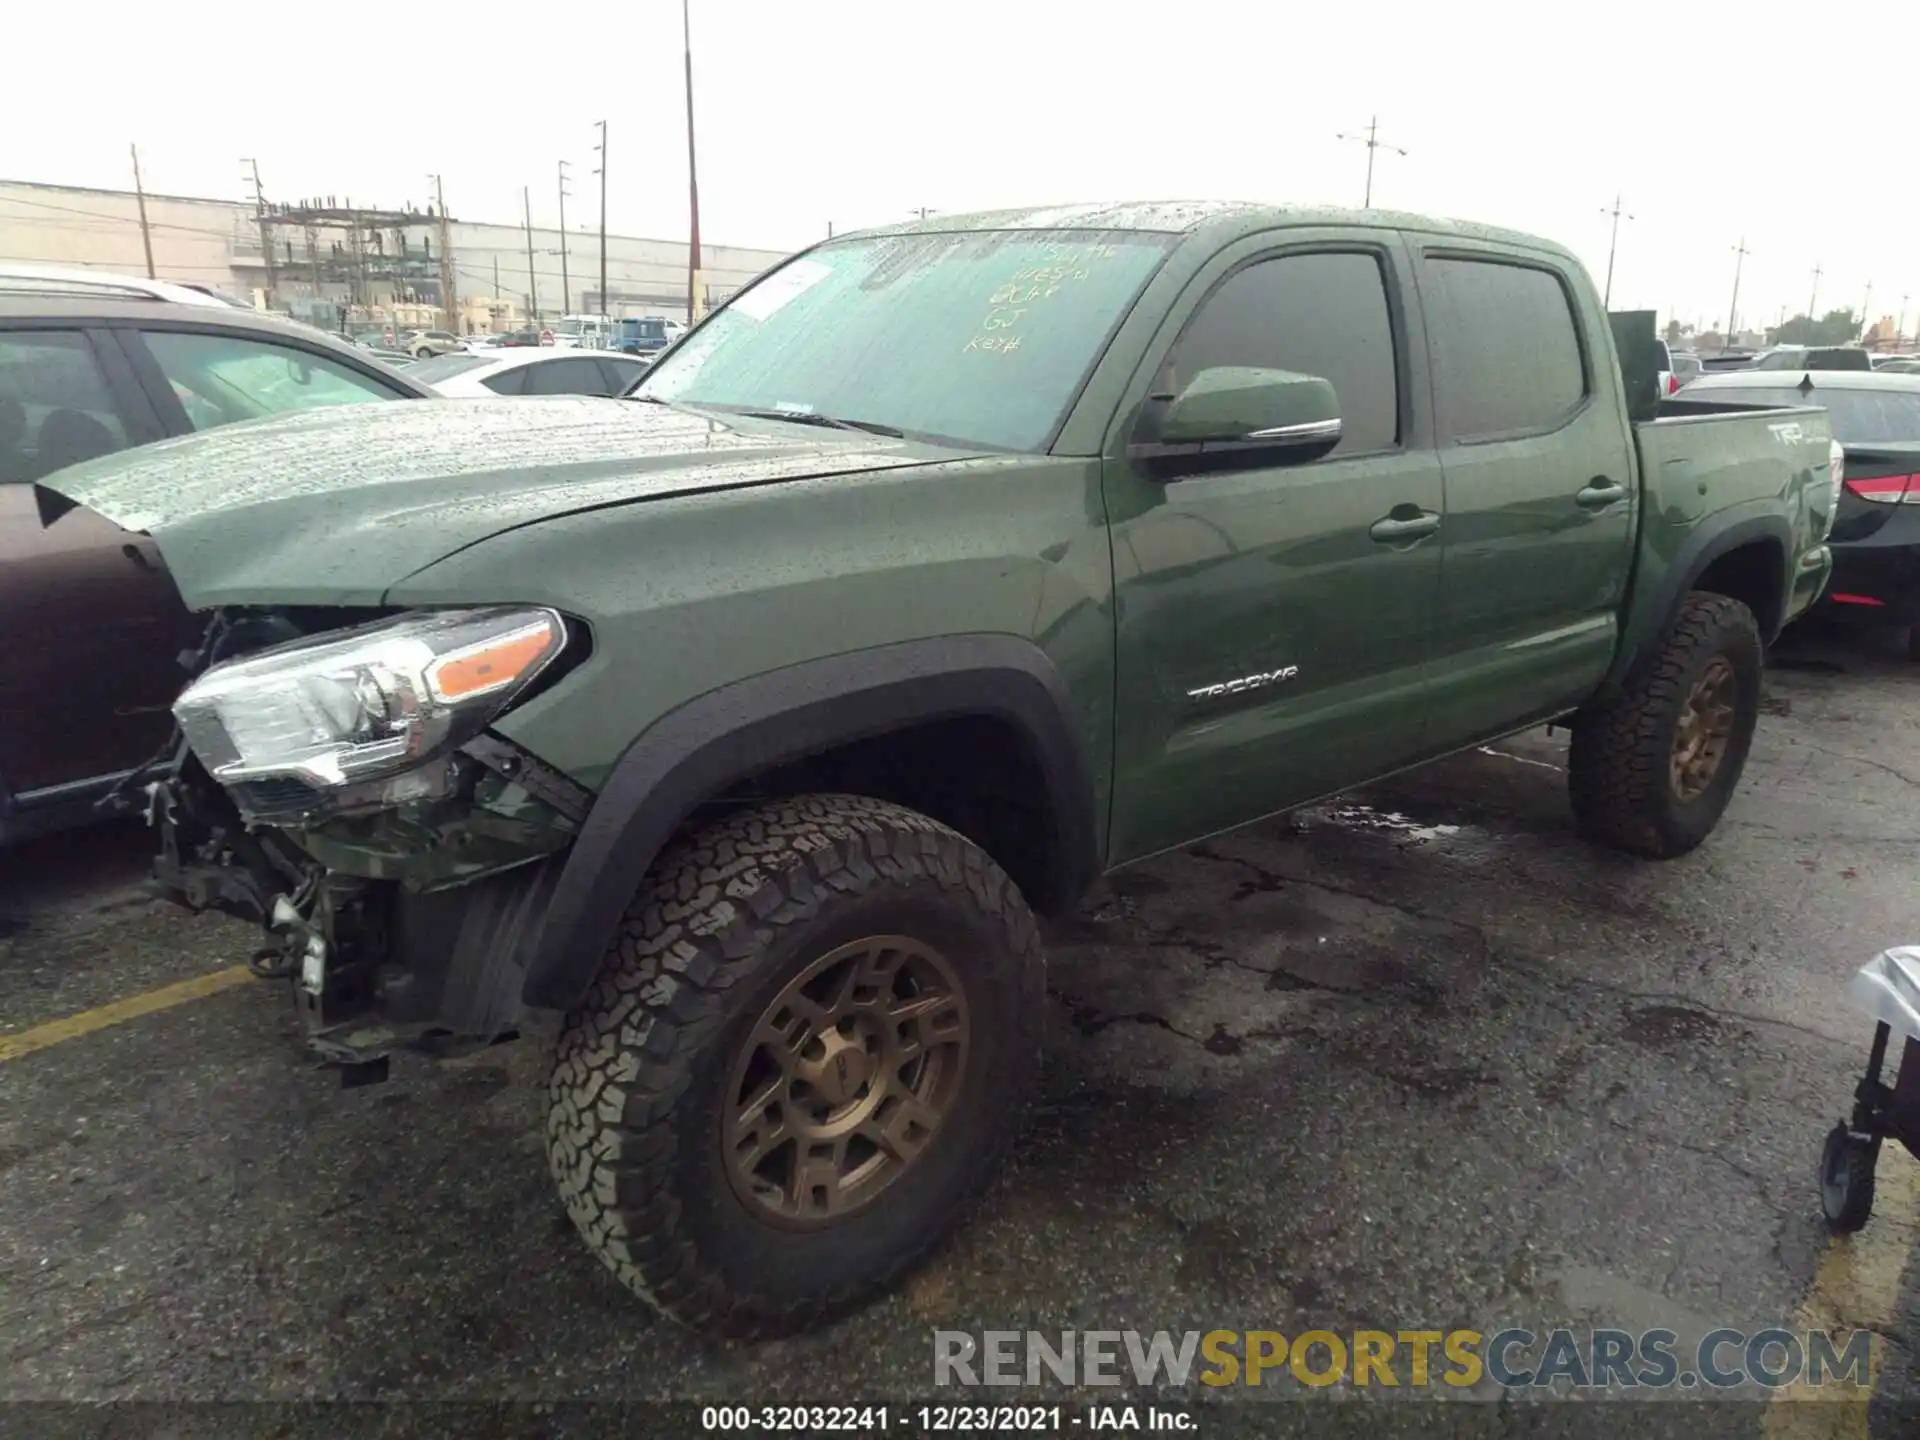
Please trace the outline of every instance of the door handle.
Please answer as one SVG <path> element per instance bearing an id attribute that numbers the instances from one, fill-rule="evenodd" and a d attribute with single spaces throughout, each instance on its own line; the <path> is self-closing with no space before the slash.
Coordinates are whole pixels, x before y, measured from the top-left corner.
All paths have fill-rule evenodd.
<path id="1" fill-rule="evenodd" d="M 1586 509 L 1600 509 L 1626 498 L 1626 488 L 1604 476 L 1596 476 L 1575 497 L 1577 504 Z"/>
<path id="2" fill-rule="evenodd" d="M 1371 538 L 1377 542 L 1389 544 L 1400 544 L 1425 538 L 1437 532 L 1441 523 L 1441 515 L 1431 512 L 1420 512 L 1410 516 L 1390 515 L 1374 522 L 1369 531 Z"/>

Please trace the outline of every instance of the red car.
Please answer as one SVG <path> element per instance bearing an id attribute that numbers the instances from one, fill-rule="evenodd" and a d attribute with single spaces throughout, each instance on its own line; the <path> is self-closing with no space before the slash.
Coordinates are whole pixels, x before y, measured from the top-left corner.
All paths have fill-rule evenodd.
<path id="1" fill-rule="evenodd" d="M 186 676 L 179 657 L 199 644 L 204 625 L 186 612 L 152 542 L 39 488 L 34 482 L 59 469 L 116 450 L 219 425 L 317 406 L 426 397 L 433 393 L 356 349 L 317 332 L 219 302 L 187 304 L 155 298 L 144 283 L 117 287 L 106 276 L 99 282 L 0 285 L 0 843 L 89 820 L 109 790 L 136 788 L 139 770 L 161 750 L 172 733 L 170 706 Z"/>

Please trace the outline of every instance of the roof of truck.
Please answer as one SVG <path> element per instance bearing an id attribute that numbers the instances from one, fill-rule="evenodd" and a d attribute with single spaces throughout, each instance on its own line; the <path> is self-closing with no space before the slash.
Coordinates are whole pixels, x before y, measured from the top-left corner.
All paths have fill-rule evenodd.
<path id="1" fill-rule="evenodd" d="M 1294 226 L 1341 226 L 1415 230 L 1458 234 L 1461 238 L 1515 244 L 1566 255 L 1564 248 L 1534 235 L 1476 223 L 1372 208 L 1360 210 L 1318 206 L 1285 206 L 1222 200 L 1144 200 L 1077 203 L 938 215 L 857 232 L 865 236 L 968 231 L 1034 229 L 1111 230 L 1187 234 L 1209 229 L 1238 234 Z"/>

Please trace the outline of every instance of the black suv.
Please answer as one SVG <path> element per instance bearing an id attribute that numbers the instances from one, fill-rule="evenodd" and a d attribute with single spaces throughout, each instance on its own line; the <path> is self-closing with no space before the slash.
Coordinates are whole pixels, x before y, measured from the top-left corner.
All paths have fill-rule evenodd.
<path id="1" fill-rule="evenodd" d="M 184 679 L 176 657 L 200 639 L 152 544 L 93 513 L 56 502 L 32 483 L 58 469 L 116 450 L 237 421 L 332 404 L 429 397 L 427 388 L 321 332 L 221 302 L 185 303 L 161 298 L 143 281 L 47 279 L 0 271 L 0 842 L 86 819 L 98 798 L 153 754 L 171 735 L 170 706 Z"/>

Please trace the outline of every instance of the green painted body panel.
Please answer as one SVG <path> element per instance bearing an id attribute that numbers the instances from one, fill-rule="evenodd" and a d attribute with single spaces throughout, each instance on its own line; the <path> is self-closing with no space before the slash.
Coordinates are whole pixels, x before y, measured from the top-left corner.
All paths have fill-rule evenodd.
<path id="1" fill-rule="evenodd" d="M 154 536 L 191 604 L 549 604 L 586 622 L 594 645 L 588 661 L 496 722 L 499 731 L 594 790 L 637 738 L 676 707 L 725 685 L 799 663 L 914 640 L 977 634 L 1021 636 L 1044 650 L 1065 682 L 1094 783 L 1106 864 L 1120 864 L 1575 709 L 1601 691 L 1666 624 L 1674 571 L 1730 526 L 1755 518 L 1791 533 L 1779 561 L 1794 614 L 1824 583 L 1825 416 L 1783 411 L 1628 424 L 1609 325 L 1590 280 L 1566 251 L 1522 235 L 1383 212 L 1289 211 L 1250 206 L 1144 205 L 933 217 L 916 231 L 1047 227 L 1164 230 L 1181 236 L 1114 330 L 1043 455 L 980 454 L 860 434 L 614 401 L 478 401 L 316 412 L 137 450 L 56 476 L 57 489 Z M 1403 399 L 1400 439 L 1392 451 L 1155 481 L 1129 461 L 1127 445 L 1160 360 L 1213 284 L 1241 263 L 1295 247 L 1375 250 L 1395 292 Z M 1583 333 L 1588 394 L 1551 432 L 1462 446 L 1436 423 L 1448 352 L 1421 299 L 1423 257 L 1434 248 L 1542 265 L 1562 277 Z M 1402 545 L 1370 537 L 1374 522 L 1407 506 L 1445 516 L 1437 534 Z M 1617 504 L 1583 509 L 1574 494 L 1602 475 L 1625 489 Z"/>
<path id="2" fill-rule="evenodd" d="M 481 593 L 557 606 L 587 621 L 594 634 L 594 655 L 565 682 L 503 717 L 496 728 L 593 789 L 645 726 L 680 704 L 731 681 L 811 660 L 903 641 L 964 634 L 1002 634 L 1030 639 L 1049 655 L 1077 703 L 1076 723 L 1099 787 L 1098 812 L 1104 827 L 1112 727 L 1111 563 L 1094 465 L 1074 459 L 995 457 L 717 494 L 694 495 L 563 518 L 475 546 L 395 587 L 390 600 L 403 605 L 459 604 Z"/>

